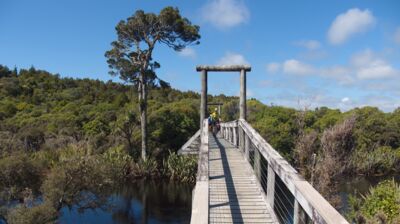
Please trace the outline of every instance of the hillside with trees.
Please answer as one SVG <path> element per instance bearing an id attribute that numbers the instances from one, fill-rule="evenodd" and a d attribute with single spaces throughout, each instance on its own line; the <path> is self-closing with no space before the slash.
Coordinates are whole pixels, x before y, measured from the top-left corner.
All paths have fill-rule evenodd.
<path id="1" fill-rule="evenodd" d="M 89 191 L 97 195 L 110 191 L 113 185 L 140 178 L 169 178 L 182 181 L 193 181 L 196 170 L 196 158 L 176 156 L 175 152 L 198 130 L 200 95 L 192 91 L 183 92 L 167 86 L 150 85 L 148 100 L 148 159 L 141 160 L 141 133 L 137 91 L 130 85 L 108 81 L 68 78 L 33 68 L 17 70 L 0 65 L 0 215 L 12 223 L 23 223 L 27 220 L 40 220 L 47 222 L 57 217 L 57 212 L 62 206 L 78 204 L 83 208 L 100 206 L 104 197 L 87 198 L 82 192 Z M 306 179 L 319 178 L 319 182 L 313 185 L 333 203 L 337 199 L 336 184 L 345 177 L 353 175 L 388 175 L 388 179 L 400 173 L 400 108 L 387 114 L 374 107 L 356 108 L 346 112 L 324 107 L 306 110 L 299 110 L 278 106 L 269 106 L 251 98 L 248 102 L 248 119 L 252 126 L 276 149 L 293 164 Z M 209 102 L 223 102 L 221 120 L 228 121 L 238 118 L 238 97 L 220 96 L 209 96 Z M 362 200 L 352 200 L 360 205 L 353 208 L 352 218 L 376 218 Z M 395 221 L 397 212 L 385 217 Z M 383 187 L 388 188 L 399 185 L 392 183 Z M 20 205 L 11 207 L 16 201 Z M 39 196 L 44 201 L 38 201 Z"/>

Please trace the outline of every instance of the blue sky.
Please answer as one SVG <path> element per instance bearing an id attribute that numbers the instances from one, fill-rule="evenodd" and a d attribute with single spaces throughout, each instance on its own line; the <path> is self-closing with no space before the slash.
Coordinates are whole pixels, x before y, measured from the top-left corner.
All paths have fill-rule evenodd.
<path id="1" fill-rule="evenodd" d="M 136 1 L 120 0 L 116 1 L 86 0 L 58 0 L 0 0 L 0 63 L 9 67 L 27 68 L 32 65 L 64 76 L 82 78 L 86 77 L 107 80 L 111 79 L 118 81 L 117 77 L 108 76 L 108 69 L 104 53 L 110 48 L 110 44 L 116 37 L 114 26 L 121 20 L 125 19 L 139 9 L 157 13 L 165 6 L 177 6 L 182 14 L 200 27 L 202 37 L 200 45 L 191 47 L 179 53 L 159 44 L 154 53 L 154 58 L 162 64 L 157 74 L 177 89 L 200 91 L 200 75 L 194 70 L 197 64 L 231 64 L 242 63 L 252 65 L 252 70 L 248 75 L 248 97 L 254 97 L 267 104 L 282 105 L 298 108 L 324 106 L 345 110 L 366 105 L 376 106 L 385 111 L 391 111 L 400 106 L 400 1 L 261 1 L 239 0 L 176 1 L 162 0 L 156 1 L 148 0 Z M 239 74 L 229 73 L 209 73 L 209 93 L 214 94 L 239 95 Z"/>

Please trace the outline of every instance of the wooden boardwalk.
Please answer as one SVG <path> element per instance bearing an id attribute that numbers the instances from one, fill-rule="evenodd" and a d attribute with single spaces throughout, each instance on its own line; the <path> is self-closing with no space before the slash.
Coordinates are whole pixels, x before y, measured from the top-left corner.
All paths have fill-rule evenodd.
<path id="1" fill-rule="evenodd" d="M 271 210 L 263 196 L 257 180 L 249 164 L 244 158 L 243 154 L 234 146 L 222 138 L 217 138 L 209 133 L 209 223 L 277 223 L 271 214 Z"/>

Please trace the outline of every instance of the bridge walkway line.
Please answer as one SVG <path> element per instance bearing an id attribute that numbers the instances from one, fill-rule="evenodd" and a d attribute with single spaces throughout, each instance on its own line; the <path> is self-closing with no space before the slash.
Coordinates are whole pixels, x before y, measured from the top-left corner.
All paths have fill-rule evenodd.
<path id="1" fill-rule="evenodd" d="M 255 175 L 249 164 L 244 158 L 243 154 L 239 150 L 239 149 L 224 139 L 217 137 L 210 133 L 209 138 L 209 223 L 277 223 L 262 193 Z"/>

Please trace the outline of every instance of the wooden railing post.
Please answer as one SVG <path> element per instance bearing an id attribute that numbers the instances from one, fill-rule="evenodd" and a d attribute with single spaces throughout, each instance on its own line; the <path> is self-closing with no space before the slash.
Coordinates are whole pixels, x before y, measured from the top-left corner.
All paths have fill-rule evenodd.
<path id="1" fill-rule="evenodd" d="M 257 175 L 258 180 L 261 180 L 261 156 L 258 150 L 256 149 L 254 149 L 254 170 L 256 177 Z"/>
<path id="2" fill-rule="evenodd" d="M 237 146 L 237 138 L 236 127 L 233 127 L 233 145 L 236 146 Z"/>
<path id="3" fill-rule="evenodd" d="M 201 143 L 199 153 L 198 165 L 198 169 L 195 188 L 194 187 L 194 192 L 192 206 L 191 220 L 191 224 L 207 224 L 209 220 L 209 175 L 208 177 L 209 169 L 208 163 L 209 161 L 209 149 L 208 145 L 209 141 L 208 136 L 208 122 L 206 118 L 202 124 L 202 130 L 200 135 Z"/>
<path id="4" fill-rule="evenodd" d="M 294 212 L 293 217 L 294 224 L 307 223 L 307 216 L 305 212 L 302 208 L 298 201 L 295 198 L 294 207 Z"/>
<path id="5" fill-rule="evenodd" d="M 206 119 L 207 107 L 207 94 L 208 90 L 207 83 L 207 72 L 206 70 L 202 70 L 201 73 L 201 79 L 202 87 L 201 96 L 200 115 L 200 126 L 202 130 L 203 126 L 204 119 Z"/>
<path id="6" fill-rule="evenodd" d="M 244 137 L 244 154 L 247 161 L 249 161 L 249 157 L 250 145 L 250 139 L 248 135 L 246 135 L 243 131 Z"/>
<path id="7" fill-rule="evenodd" d="M 274 201 L 275 183 L 275 173 L 273 169 L 269 164 L 268 167 L 268 172 L 267 189 L 267 193 L 266 198 L 267 196 L 267 201 L 273 210 L 274 206 Z"/>

